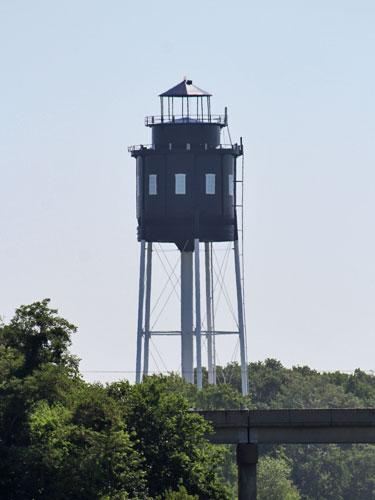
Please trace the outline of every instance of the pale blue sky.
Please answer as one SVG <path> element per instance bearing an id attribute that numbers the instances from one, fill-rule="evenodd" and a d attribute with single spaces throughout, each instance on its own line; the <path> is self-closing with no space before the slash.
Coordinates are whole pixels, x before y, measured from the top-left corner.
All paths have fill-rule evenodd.
<path id="1" fill-rule="evenodd" d="M 82 358 L 81 370 L 134 370 L 139 247 L 136 241 L 134 160 L 127 154 L 127 145 L 150 142 L 150 131 L 143 126 L 144 115 L 158 114 L 158 94 L 174 85 L 186 75 L 200 87 L 213 93 L 213 112 L 220 113 L 228 106 L 232 140 L 243 138 L 246 150 L 245 278 L 249 360 L 276 357 L 288 366 L 308 364 L 319 370 L 375 369 L 375 242 L 374 229 L 375 197 L 375 68 L 375 5 L 373 1 L 248 1 L 216 2 L 76 1 L 1 0 L 0 5 L 0 153 L 1 185 L 0 210 L 0 313 L 8 320 L 17 306 L 49 296 L 60 313 L 79 326 L 72 350 Z M 177 357 L 166 348 L 166 359 Z"/>

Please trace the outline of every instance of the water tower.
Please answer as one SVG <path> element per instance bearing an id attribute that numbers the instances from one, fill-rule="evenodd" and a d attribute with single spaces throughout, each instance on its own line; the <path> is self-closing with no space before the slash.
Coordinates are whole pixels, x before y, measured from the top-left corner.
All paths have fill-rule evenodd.
<path id="1" fill-rule="evenodd" d="M 182 82 L 159 96 L 161 108 L 160 116 L 147 116 L 144 124 L 152 129 L 152 145 L 133 146 L 128 149 L 136 160 L 136 197 L 138 228 L 138 240 L 141 246 L 136 368 L 136 382 L 140 382 L 142 374 L 148 374 L 150 339 L 153 334 L 150 328 L 150 313 L 153 243 L 175 243 L 180 253 L 181 313 L 180 321 L 181 351 L 181 368 L 183 379 L 194 383 L 194 338 L 196 350 L 196 375 L 198 388 L 202 388 L 202 336 L 206 336 L 208 359 L 207 365 L 209 382 L 215 383 L 215 357 L 214 353 L 215 337 L 219 333 L 214 330 L 212 318 L 212 254 L 209 247 L 216 242 L 233 242 L 237 309 L 237 332 L 239 337 L 242 389 L 243 394 L 247 394 L 247 368 L 242 286 L 236 205 L 238 184 L 236 162 L 238 157 L 243 155 L 242 144 L 221 145 L 221 132 L 227 125 L 227 110 L 223 116 L 211 115 L 211 94 L 195 86 L 192 81 L 185 78 Z M 204 244 L 205 264 L 205 312 L 207 320 L 207 330 L 201 331 L 201 296 L 200 243 Z"/>

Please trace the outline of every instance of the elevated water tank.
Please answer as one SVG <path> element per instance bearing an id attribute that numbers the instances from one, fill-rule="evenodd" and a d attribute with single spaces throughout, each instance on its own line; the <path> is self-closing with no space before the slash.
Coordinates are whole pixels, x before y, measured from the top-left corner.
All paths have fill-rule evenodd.
<path id="1" fill-rule="evenodd" d="M 128 148 L 137 163 L 137 203 L 138 239 L 150 242 L 174 242 L 181 251 L 192 251 L 195 237 L 204 242 L 231 241 L 237 239 L 236 202 L 236 170 L 235 165 L 237 157 L 243 154 L 242 144 L 226 145 L 220 143 L 221 129 L 227 125 L 227 114 L 216 116 L 211 114 L 210 94 L 193 85 L 191 80 L 184 79 L 181 83 L 160 95 L 161 109 L 160 115 L 146 117 L 145 124 L 152 130 L 152 144 L 136 146 Z"/>

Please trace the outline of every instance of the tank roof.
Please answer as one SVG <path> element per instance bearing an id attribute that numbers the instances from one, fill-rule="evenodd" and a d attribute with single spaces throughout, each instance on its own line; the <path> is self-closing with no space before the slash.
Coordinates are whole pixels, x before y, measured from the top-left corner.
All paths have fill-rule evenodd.
<path id="1" fill-rule="evenodd" d="M 163 93 L 159 94 L 160 97 L 182 97 L 203 96 L 210 96 L 213 95 L 195 86 L 191 80 L 184 78 L 184 80 L 175 86 Z"/>

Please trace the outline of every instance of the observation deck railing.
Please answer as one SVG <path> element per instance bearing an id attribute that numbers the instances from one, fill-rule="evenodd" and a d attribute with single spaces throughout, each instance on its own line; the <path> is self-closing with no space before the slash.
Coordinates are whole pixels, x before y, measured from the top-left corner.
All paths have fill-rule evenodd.
<path id="1" fill-rule="evenodd" d="M 222 126 L 227 126 L 227 119 L 226 115 L 213 115 L 189 114 L 189 116 L 185 115 L 173 115 L 151 116 L 145 116 L 145 126 L 152 126 L 158 124 L 168 124 L 191 123 L 207 123 L 218 124 Z"/>
<path id="2" fill-rule="evenodd" d="M 143 151 L 169 150 L 178 149 L 186 149 L 186 143 L 182 144 L 177 144 L 173 143 L 170 145 L 165 145 L 145 144 L 129 146 L 127 152 L 132 153 Z M 210 150 L 208 151 L 217 150 L 229 150 L 234 152 L 239 155 L 243 153 L 243 148 L 241 144 L 234 143 L 236 144 L 221 144 L 214 146 L 207 144 L 191 144 L 189 149 L 194 150 Z"/>

